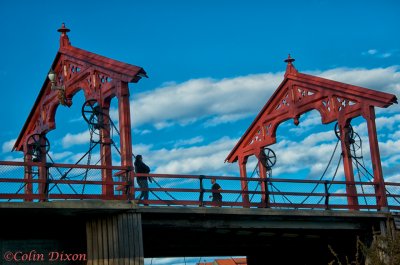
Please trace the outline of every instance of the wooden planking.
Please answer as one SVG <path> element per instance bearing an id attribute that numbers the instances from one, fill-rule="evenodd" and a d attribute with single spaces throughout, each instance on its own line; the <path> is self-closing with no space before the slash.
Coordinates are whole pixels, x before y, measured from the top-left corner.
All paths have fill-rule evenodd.
<path id="1" fill-rule="evenodd" d="M 97 226 L 97 231 L 96 231 L 98 246 L 98 264 L 100 265 L 104 265 L 103 247 L 102 230 L 101 218 L 96 220 Z"/>
<path id="2" fill-rule="evenodd" d="M 139 259 L 137 263 L 137 265 L 144 265 L 144 256 L 143 241 L 142 226 L 141 215 L 137 214 L 135 217 L 137 221 L 136 230 L 137 235 L 135 237 L 136 241 L 135 246 L 139 247 L 138 248 L 138 253 L 136 257 Z"/>
<path id="3" fill-rule="evenodd" d="M 109 243 L 107 236 L 108 235 L 107 230 L 107 221 L 105 217 L 104 219 L 100 220 L 102 227 L 102 232 L 101 230 L 102 236 L 102 240 L 103 258 L 103 264 L 105 265 L 109 265 L 108 259 L 109 261 L 108 250 L 108 241 Z"/>
<path id="4" fill-rule="evenodd" d="M 114 260 L 114 264 L 116 265 L 120 265 L 119 260 L 119 255 L 118 250 L 119 252 L 118 245 L 118 239 L 119 241 L 118 234 L 118 223 L 117 216 L 113 215 L 115 216 L 112 216 L 113 234 L 113 246 Z"/>
<path id="5" fill-rule="evenodd" d="M 118 241 L 119 257 L 119 264 L 121 265 L 125 265 L 125 250 L 123 246 L 124 246 L 124 239 L 123 234 L 124 236 L 123 225 L 123 220 L 122 215 L 118 215 L 117 217 L 118 223 L 118 235 L 119 243 Z"/>
<path id="6" fill-rule="evenodd" d="M 131 247 L 129 251 L 131 259 L 131 265 L 136 265 L 136 254 L 135 250 L 139 247 L 136 245 L 137 243 L 136 239 L 135 241 L 135 236 L 134 232 L 137 230 L 136 226 L 135 217 L 133 214 L 129 214 L 128 216 L 128 220 L 129 226 L 128 226 L 130 238 L 129 239 Z"/>
<path id="7" fill-rule="evenodd" d="M 87 246 L 87 256 L 88 262 L 87 260 L 87 265 L 93 265 L 93 243 L 92 232 L 93 234 L 92 225 L 92 221 L 87 221 L 86 224 L 86 228 Z"/>
<path id="8" fill-rule="evenodd" d="M 97 232 L 97 224 L 96 220 L 92 220 L 91 222 L 92 226 L 91 225 L 92 229 L 91 234 L 92 234 L 93 250 L 92 256 L 93 260 L 93 265 L 97 265 L 99 264 L 98 261 L 99 257 L 98 256 L 98 249 Z"/>
<path id="9" fill-rule="evenodd" d="M 108 251 L 109 265 L 114 265 L 114 251 L 113 253 L 114 248 L 114 244 L 113 229 L 112 216 L 108 216 L 106 220 L 107 224 L 107 235 L 108 247 Z"/>
<path id="10" fill-rule="evenodd" d="M 134 246 L 135 244 L 135 265 L 144 265 L 143 248 L 143 244 L 139 244 L 142 242 L 143 242 L 142 237 L 142 229 L 134 229 L 134 235 L 133 237 L 135 241 Z M 142 227 L 141 216 L 142 215 L 134 215 L 136 216 L 132 216 L 133 220 L 133 227 Z"/>
<path id="11" fill-rule="evenodd" d="M 136 238 L 137 222 L 137 216 L 131 215 L 129 216 L 131 225 L 130 229 L 131 233 L 131 239 L 132 245 L 131 252 L 133 265 L 137 265 L 138 264 L 137 259 L 138 250 L 139 246 L 135 245 L 137 244 Z"/>
<path id="12" fill-rule="evenodd" d="M 141 218 L 140 214 L 132 213 L 123 213 L 111 216 L 101 217 L 88 221 L 86 225 L 88 257 L 88 265 L 144 265 L 143 247 L 142 236 Z"/>
<path id="13" fill-rule="evenodd" d="M 125 212 L 122 216 L 123 224 L 123 229 L 125 233 L 123 234 L 124 242 L 123 249 L 124 247 L 124 264 L 126 265 L 130 265 L 129 262 L 129 253 L 130 245 L 129 238 L 128 233 L 129 235 L 128 226 L 129 226 L 128 221 L 128 217 L 126 213 Z"/>

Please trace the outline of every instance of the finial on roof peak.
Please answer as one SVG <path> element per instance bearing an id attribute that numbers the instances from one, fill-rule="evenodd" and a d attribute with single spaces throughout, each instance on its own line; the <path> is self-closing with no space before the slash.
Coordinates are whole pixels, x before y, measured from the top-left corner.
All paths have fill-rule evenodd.
<path id="1" fill-rule="evenodd" d="M 67 32 L 70 32 L 70 29 L 66 28 L 64 21 L 61 26 L 62 27 L 57 30 L 59 32 L 61 32 L 60 41 L 60 47 L 69 46 L 71 45 L 68 37 Z"/>
<path id="2" fill-rule="evenodd" d="M 296 74 L 297 72 L 296 68 L 294 67 L 293 62 L 296 60 L 289 55 L 291 54 L 288 54 L 288 58 L 283 61 L 287 63 L 287 64 L 285 76 L 289 74 Z"/>
<path id="3" fill-rule="evenodd" d="M 296 60 L 289 55 L 291 54 L 288 54 L 288 58 L 283 61 L 287 63 L 290 64 Z"/>

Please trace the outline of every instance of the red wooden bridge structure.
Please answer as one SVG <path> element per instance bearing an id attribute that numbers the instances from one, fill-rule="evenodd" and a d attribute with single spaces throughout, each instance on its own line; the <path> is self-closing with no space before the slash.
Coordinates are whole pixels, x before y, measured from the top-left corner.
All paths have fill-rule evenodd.
<path id="1" fill-rule="evenodd" d="M 289 56 L 283 81 L 225 160 L 230 163 L 238 162 L 240 176 L 219 176 L 168 174 L 144 174 L 134 173 L 128 83 L 136 83 L 147 74 L 143 68 L 113 60 L 72 46 L 67 34 L 69 30 L 63 24 L 60 30 L 60 47 L 27 120 L 14 146 L 14 150 L 24 152 L 24 162 L 0 161 L 0 211 L 8 215 L 7 227 L 20 228 L 21 234 L 15 235 L 3 227 L 3 249 L 12 247 L 15 240 L 33 239 L 32 244 L 45 240 L 50 246 L 56 244 L 70 249 L 87 253 L 87 264 L 143 264 L 143 257 L 198 255 L 245 255 L 249 257 L 249 264 L 274 264 L 283 260 L 290 261 L 294 257 L 284 257 L 277 255 L 289 246 L 296 255 L 296 261 L 308 259 L 307 246 L 315 247 L 321 251 L 310 264 L 319 264 L 327 258 L 319 243 L 336 244 L 344 251 L 355 240 L 344 239 L 346 235 L 363 235 L 369 239 L 373 229 L 385 231 L 387 219 L 392 220 L 400 209 L 400 183 L 385 182 L 382 171 L 375 121 L 375 107 L 386 108 L 398 101 L 394 95 L 301 73 L 293 66 L 294 59 Z M 322 178 L 318 180 L 277 178 L 270 176 L 277 155 L 268 147 L 276 142 L 276 130 L 280 123 L 292 119 L 297 126 L 300 116 L 311 110 L 318 110 L 323 124 L 336 122 L 335 132 L 342 151 L 337 168 L 343 162 L 344 180 Z M 86 101 L 82 107 L 83 118 L 89 125 L 90 133 L 98 135 L 98 141 L 92 140 L 87 156 L 97 146 L 100 151 L 100 165 L 84 164 L 81 159 L 75 164 L 56 163 L 49 154 L 50 143 L 45 135 L 56 127 L 55 118 L 58 107 L 71 107 L 75 93 L 82 90 Z M 372 167 L 372 173 L 358 154 L 361 139 L 351 126 L 351 120 L 359 115 L 366 119 Z M 213 178 L 224 185 L 222 202 L 213 202 L 207 199 L 211 191 L 207 182 Z M 137 176 L 153 178 L 157 187 L 149 189 L 138 188 L 136 182 Z M 118 127 L 114 124 L 109 115 L 111 99 L 115 96 L 118 101 Z M 248 176 L 247 162 L 250 156 L 257 157 L 256 175 Z M 121 165 L 112 165 L 112 148 L 116 148 L 120 156 Z M 151 192 L 148 200 L 135 200 L 139 192 L 146 190 Z M 119 145 L 112 140 L 112 130 L 119 133 Z M 65 243 L 61 238 L 80 240 L 78 244 Z M 275 253 L 267 257 L 262 254 L 265 247 Z M 355 179 L 354 171 L 363 174 L 364 178 Z M 31 218 L 33 225 L 26 225 L 26 218 Z M 62 237 L 54 237 L 55 229 Z M 61 232 L 60 227 L 68 227 Z M 185 186 L 180 183 L 191 183 Z"/>

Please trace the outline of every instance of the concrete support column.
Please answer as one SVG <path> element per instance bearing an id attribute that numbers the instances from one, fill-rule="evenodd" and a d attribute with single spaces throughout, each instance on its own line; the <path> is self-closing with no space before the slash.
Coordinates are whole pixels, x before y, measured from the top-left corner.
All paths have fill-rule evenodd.
<path id="1" fill-rule="evenodd" d="M 87 221 L 86 225 L 87 245 L 87 251 L 88 265 L 144 265 L 143 243 L 142 232 L 141 215 L 136 213 L 131 213 L 125 213 L 104 217 L 100 217 Z"/>

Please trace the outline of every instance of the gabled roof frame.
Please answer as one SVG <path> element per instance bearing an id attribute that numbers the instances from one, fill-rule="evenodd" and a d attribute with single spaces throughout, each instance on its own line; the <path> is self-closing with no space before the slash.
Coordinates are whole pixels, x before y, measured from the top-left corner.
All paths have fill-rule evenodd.
<path id="1" fill-rule="evenodd" d="M 315 109 L 320 113 L 323 125 L 339 120 L 344 120 L 348 121 L 357 116 L 365 116 L 370 106 L 385 108 L 398 101 L 395 95 L 331 80 L 316 76 L 301 73 L 297 71 L 293 64 L 294 59 L 289 57 L 286 61 L 287 65 L 284 79 L 273 94 L 227 157 L 226 161 L 232 163 L 237 161 L 239 157 L 245 159 L 252 155 L 258 156 L 260 149 L 276 143 L 276 131 L 278 126 L 283 122 L 290 119 L 294 119 L 294 123 L 298 126 L 300 116 L 309 111 Z"/>
<path id="2" fill-rule="evenodd" d="M 66 28 L 64 22 L 58 31 L 61 33 L 60 40 L 60 47 L 51 66 L 57 76 L 57 86 L 65 86 L 65 95 L 60 95 L 60 91 L 50 89 L 52 85 L 46 75 L 45 80 L 31 111 L 15 143 L 13 150 L 20 151 L 24 150 L 26 142 L 30 135 L 35 134 L 44 134 L 56 128 L 55 119 L 55 114 L 57 109 L 60 104 L 70 106 L 72 103 L 72 98 L 78 91 L 83 90 L 85 94 L 85 98 L 93 98 L 99 101 L 99 104 L 103 106 L 113 97 L 126 92 L 122 92 L 121 83 L 136 83 L 143 77 L 147 77 L 145 70 L 143 68 L 115 60 L 72 46 L 70 42 L 67 34 L 70 30 Z M 64 97 L 64 103 L 60 96 Z"/>

